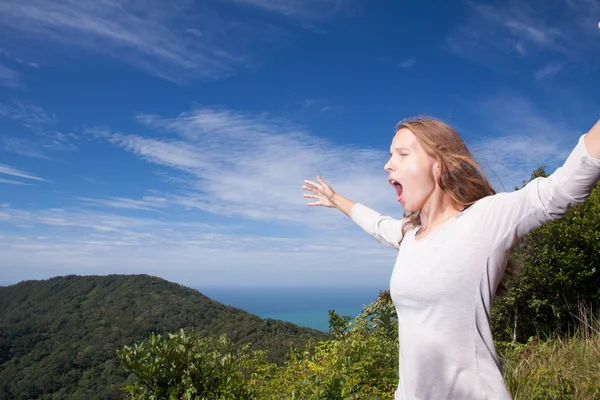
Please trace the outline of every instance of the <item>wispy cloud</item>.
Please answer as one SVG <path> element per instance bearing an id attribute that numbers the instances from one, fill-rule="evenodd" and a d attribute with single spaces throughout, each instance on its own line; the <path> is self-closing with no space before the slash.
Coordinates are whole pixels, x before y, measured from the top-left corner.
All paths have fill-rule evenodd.
<path id="1" fill-rule="evenodd" d="M 24 126 L 29 128 L 44 125 L 51 125 L 56 123 L 57 119 L 55 115 L 46 111 L 42 108 L 36 105 L 27 103 L 15 102 L 11 104 L 7 103 L 0 103 L 0 117 L 2 117 L 16 120 Z"/>
<path id="2" fill-rule="evenodd" d="M 146 2 L 139 1 L 123 2 L 119 1 L 67 0 L 52 1 L 34 0 L 25 3 L 15 0 L 9 0 L 0 4 L 0 26 L 27 43 L 50 43 L 61 46 L 60 50 L 70 52 L 80 49 L 121 59 L 152 74 L 176 82 L 181 82 L 198 77 L 211 78 L 232 73 L 238 65 L 245 66 L 252 62 L 244 52 L 242 44 L 250 35 L 254 40 L 261 37 L 251 31 L 260 28 L 260 22 L 250 25 L 226 18 L 214 11 L 195 8 L 189 3 L 168 4 L 153 0 Z M 202 36 L 189 32 L 203 32 Z"/>
<path id="3" fill-rule="evenodd" d="M 540 80 L 551 77 L 557 74 L 562 70 L 563 70 L 564 66 L 563 64 L 556 64 L 550 63 L 552 64 L 548 64 L 541 68 L 537 70 L 534 74 L 534 76 L 536 80 Z"/>
<path id="4" fill-rule="evenodd" d="M 32 185 L 24 182 L 17 181 L 1 178 L 0 179 L 0 183 L 10 184 L 19 185 L 23 185 L 30 186 Z"/>
<path id="5" fill-rule="evenodd" d="M 545 164 L 548 174 L 562 164 L 576 143 L 579 133 L 569 128 L 560 119 L 551 119 L 538 109 L 527 99 L 517 93 L 500 93 L 471 104 L 471 109 L 486 121 L 488 127 L 485 132 L 479 132 L 478 136 L 471 144 L 474 154 L 485 168 L 495 188 L 500 191 L 511 191 L 523 181 L 527 181 L 534 170 Z"/>
<path id="6" fill-rule="evenodd" d="M 323 18 L 329 16 L 334 13 L 338 13 L 342 12 L 346 13 L 353 12 L 357 6 L 357 1 L 353 0 L 230 0 L 231 2 L 256 7 L 268 12 L 284 15 L 284 16 L 305 21 L 309 21 Z"/>
<path id="7" fill-rule="evenodd" d="M 22 83 L 20 74 L 14 70 L 2 63 L 0 63 L 0 85 L 5 87 L 14 88 L 22 87 Z"/>
<path id="8" fill-rule="evenodd" d="M 264 115 L 252 115 L 225 109 L 200 108 L 169 118 L 153 115 L 138 115 L 137 119 L 149 128 L 176 136 L 161 139 L 151 138 L 133 134 L 103 132 L 99 136 L 153 164 L 164 167 L 162 172 L 167 179 L 173 176 L 179 189 L 163 196 L 172 204 L 220 215 L 241 217 L 245 219 L 316 226 L 331 229 L 339 224 L 339 219 L 307 208 L 301 187 L 304 179 L 314 179 L 319 173 L 336 188 L 357 201 L 363 201 L 381 210 L 399 213 L 401 209 L 395 202 L 383 171 L 386 155 L 385 150 L 377 151 L 333 143 L 310 134 L 307 130 L 284 120 Z M 312 218 L 318 212 L 319 220 Z"/>
<path id="9" fill-rule="evenodd" d="M 46 180 L 29 173 L 7 165 L 5 164 L 0 164 L 0 174 L 8 175 L 21 178 L 38 181 L 49 182 Z"/>
<path id="10" fill-rule="evenodd" d="M 0 31 L 5 38 L 19 38 L 3 45 L 15 53 L 23 52 L 30 48 L 38 49 L 41 55 L 56 51 L 69 54 L 79 50 L 120 59 L 149 73 L 174 82 L 183 83 L 200 78 L 210 79 L 233 74 L 240 68 L 257 65 L 260 61 L 255 58 L 252 51 L 256 43 L 278 42 L 290 36 L 286 27 L 269 22 L 264 18 L 253 17 L 239 7 L 230 7 L 225 11 L 222 4 L 202 2 L 188 2 L 166 3 L 156 0 L 143 1 L 139 0 L 130 1 L 58 0 L 53 1 L 35 0 L 24 2 L 17 0 L 8 0 L 0 3 Z M 244 3 L 270 11 L 284 13 L 290 12 L 302 18 L 324 14 L 322 6 L 333 9 L 339 8 L 337 2 L 324 0 L 311 2 L 289 1 L 264 2 L 257 0 L 229 2 L 239 5 Z"/>
<path id="11" fill-rule="evenodd" d="M 336 106 L 325 100 L 314 98 L 307 98 L 297 103 L 301 107 L 299 107 L 298 111 L 303 112 L 308 112 L 320 114 L 338 114 L 343 112 L 342 107 Z"/>
<path id="12" fill-rule="evenodd" d="M 76 143 L 78 139 L 77 135 L 70 133 L 65 133 L 55 130 L 48 130 L 55 127 L 58 122 L 57 117 L 53 114 L 34 104 L 19 102 L 11 103 L 0 103 L 0 118 L 12 120 L 30 131 L 25 135 L 22 131 L 19 135 L 10 133 L 5 131 L 0 139 L 0 148 L 5 151 L 36 158 L 51 160 L 53 158 L 47 153 L 59 151 L 73 151 L 77 149 Z"/>
<path id="13" fill-rule="evenodd" d="M 43 153 L 39 148 L 39 146 L 34 145 L 31 140 L 27 140 L 20 138 L 6 135 L 8 136 L 0 138 L 0 142 L 2 146 L 2 150 L 13 153 L 35 158 L 45 159 L 50 160 L 49 156 Z"/>
<path id="14" fill-rule="evenodd" d="M 80 200 L 87 205 L 110 208 L 134 209 L 141 210 L 156 211 L 167 206 L 167 199 L 163 197 L 148 196 L 144 196 L 141 200 L 137 200 L 120 197 L 114 197 L 107 199 L 96 199 L 81 197 L 77 199 Z"/>
<path id="15" fill-rule="evenodd" d="M 59 151 L 73 151 L 77 149 L 77 146 L 73 143 L 78 140 L 78 136 L 72 133 L 64 133 L 56 131 L 55 132 L 49 133 L 44 134 L 44 142 L 41 144 L 44 148 Z"/>
<path id="16" fill-rule="evenodd" d="M 49 160 L 55 160 L 49 153 L 61 151 L 74 151 L 78 148 L 75 143 L 79 137 L 71 133 L 66 134 L 59 132 L 47 133 L 43 131 L 36 131 L 32 137 L 22 138 L 8 135 L 0 139 L 0 143 L 2 150 L 26 156 L 31 157 Z"/>
<path id="17" fill-rule="evenodd" d="M 550 55 L 559 59 L 561 64 L 566 62 L 587 67 L 592 66 L 598 59 L 598 52 L 594 50 L 597 39 L 597 16 L 600 12 L 600 3 L 587 0 L 567 0 L 555 1 L 545 0 L 538 3 L 533 7 L 530 3 L 512 0 L 511 1 L 491 4 L 478 2 L 467 2 L 468 16 L 446 37 L 446 43 L 449 50 L 461 56 L 499 71 L 511 70 L 512 61 L 524 59 L 539 62 L 538 57 Z"/>
<path id="18" fill-rule="evenodd" d="M 29 210 L 16 209 L 5 203 L 0 208 L 0 265 L 21 267 L 3 269 L 3 279 L 13 282 L 22 279 L 40 278 L 62 274 L 150 273 L 191 285 L 216 285 L 231 284 L 233 275 L 237 278 L 234 284 L 253 285 L 313 285 L 315 273 L 319 273 L 319 284 L 328 285 L 353 283 L 386 285 L 391 267 L 382 269 L 381 265 L 392 265 L 394 252 L 378 244 L 355 228 L 351 233 L 343 238 L 335 235 L 287 238 L 257 233 L 253 235 L 236 232 L 236 226 L 153 218 L 131 217 L 97 211 L 55 209 Z M 339 277 L 342 273 L 350 280 L 340 283 Z"/>
<path id="19" fill-rule="evenodd" d="M 405 60 L 398 64 L 399 67 L 403 69 L 408 69 L 415 65 L 416 64 L 416 60 L 412 57 Z"/>

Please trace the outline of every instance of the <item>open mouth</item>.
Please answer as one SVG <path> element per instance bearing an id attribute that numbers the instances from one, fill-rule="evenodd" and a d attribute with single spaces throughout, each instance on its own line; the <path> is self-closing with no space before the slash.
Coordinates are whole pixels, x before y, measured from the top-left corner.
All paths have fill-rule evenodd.
<path id="1" fill-rule="evenodd" d="M 398 182 L 392 179 L 389 180 L 389 181 L 395 189 L 397 194 L 397 201 L 400 201 L 402 193 L 403 193 L 403 189 L 402 185 Z"/>

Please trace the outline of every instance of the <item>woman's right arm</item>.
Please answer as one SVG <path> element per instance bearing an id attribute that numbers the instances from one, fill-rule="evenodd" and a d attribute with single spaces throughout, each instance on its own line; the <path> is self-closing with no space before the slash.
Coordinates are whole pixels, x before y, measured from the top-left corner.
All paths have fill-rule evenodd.
<path id="1" fill-rule="evenodd" d="M 395 248 L 399 248 L 399 244 L 402 238 L 402 228 L 403 220 L 399 220 L 388 216 L 385 216 L 369 208 L 362 204 L 351 201 L 338 194 L 318 175 L 318 184 L 312 181 L 304 180 L 305 185 L 302 188 L 315 194 L 304 194 L 304 198 L 311 198 L 317 201 L 307 204 L 310 206 L 324 206 L 330 208 L 337 208 L 349 217 L 366 232 L 381 243 L 387 246 Z"/>
<path id="2" fill-rule="evenodd" d="M 352 220 L 364 230 L 378 241 L 386 246 L 398 249 L 402 236 L 402 230 L 403 220 L 394 219 L 393 217 L 383 215 L 359 203 L 357 203 L 352 207 L 350 216 Z"/>

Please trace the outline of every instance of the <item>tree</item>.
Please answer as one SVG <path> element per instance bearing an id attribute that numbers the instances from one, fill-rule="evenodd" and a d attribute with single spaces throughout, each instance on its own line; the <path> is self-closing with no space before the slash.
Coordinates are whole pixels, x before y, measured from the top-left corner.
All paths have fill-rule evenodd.
<path id="1" fill-rule="evenodd" d="M 223 335 L 219 338 L 197 337 L 191 332 L 188 336 L 182 329 L 177 335 L 169 334 L 169 340 L 153 333 L 140 345 L 126 346 L 118 352 L 126 370 L 133 372 L 136 378 L 135 382 L 124 389 L 136 400 L 165 399 L 220 399 L 251 399 L 256 398 L 251 391 L 249 383 L 255 376 L 255 371 L 259 366 L 267 364 L 262 351 L 248 352 L 248 345 L 233 351 L 234 344 Z"/>
<path id="2" fill-rule="evenodd" d="M 334 339 L 310 343 L 308 347 L 303 349 L 293 348 L 287 361 L 282 367 L 266 362 L 263 353 L 251 353 L 245 348 L 233 350 L 231 342 L 224 336 L 218 339 L 203 338 L 181 332 L 176 335 L 169 335 L 169 339 L 153 334 L 140 345 L 126 346 L 118 353 L 125 368 L 135 374 L 135 382 L 125 388 L 133 400 L 168 399 L 253 399 L 273 400 L 286 399 L 390 399 L 397 385 L 398 351 L 397 329 L 395 321 L 395 311 L 388 292 L 381 292 L 376 301 L 363 307 L 363 311 L 352 322 L 345 317 L 339 317 L 334 311 L 330 311 L 335 327 L 331 330 L 343 332 Z"/>
<path id="3" fill-rule="evenodd" d="M 577 312 L 580 303 L 584 303 L 595 311 L 599 310 L 600 302 L 600 211 L 600 186 L 596 186 L 587 200 L 583 203 L 572 207 L 563 218 L 550 222 L 526 235 L 515 248 L 511 255 L 518 270 L 516 276 L 509 284 L 509 291 L 507 295 L 498 299 L 494 307 L 494 325 L 497 338 L 523 341 L 534 335 L 551 336 L 555 333 L 566 334 L 575 330 L 578 325 Z M 540 177 L 547 177 L 545 169 L 541 166 L 532 173 L 531 180 Z"/>

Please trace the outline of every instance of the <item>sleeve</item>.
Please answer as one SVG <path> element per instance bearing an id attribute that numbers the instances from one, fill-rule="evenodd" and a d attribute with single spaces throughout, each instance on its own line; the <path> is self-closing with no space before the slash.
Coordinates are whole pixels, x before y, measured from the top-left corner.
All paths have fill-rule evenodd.
<path id="1" fill-rule="evenodd" d="M 388 216 L 385 216 L 371 209 L 360 203 L 356 203 L 351 210 L 351 219 L 366 232 L 378 241 L 386 246 L 398 249 L 402 236 L 402 226 L 404 219 L 399 220 Z"/>
<path id="2" fill-rule="evenodd" d="M 564 164 L 548 177 L 534 179 L 523 188 L 514 192 L 498 194 L 490 197 L 484 212 L 484 219 L 485 229 L 493 246 L 502 246 L 508 251 L 519 239 L 534 229 L 552 220 L 563 217 L 572 206 L 585 201 L 600 178 L 600 160 L 591 157 L 584 143 L 582 135 Z"/>

